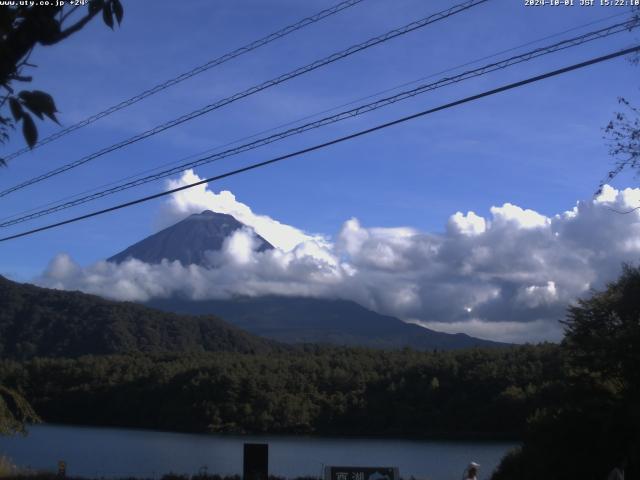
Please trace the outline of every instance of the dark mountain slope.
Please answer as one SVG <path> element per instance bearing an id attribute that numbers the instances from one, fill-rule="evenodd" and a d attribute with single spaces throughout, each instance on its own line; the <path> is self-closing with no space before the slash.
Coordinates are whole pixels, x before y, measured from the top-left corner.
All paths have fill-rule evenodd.
<path id="1" fill-rule="evenodd" d="M 171 261 L 178 260 L 184 265 L 195 264 L 206 266 L 208 262 L 204 252 L 220 250 L 225 239 L 238 229 L 247 227 L 230 215 L 217 213 L 207 210 L 199 214 L 194 214 L 179 222 L 163 230 L 140 241 L 108 259 L 109 262 L 121 263 L 129 258 L 133 258 L 150 264 L 159 263 L 164 259 Z M 256 234 L 259 244 L 258 251 L 273 249 L 272 245 L 263 238 Z"/>
<path id="2" fill-rule="evenodd" d="M 192 314 L 214 313 L 237 326 L 251 333 L 287 343 L 321 343 L 389 349 L 409 347 L 420 350 L 446 350 L 473 347 L 507 346 L 505 344 L 479 339 L 463 334 L 447 334 L 406 323 L 394 317 L 379 314 L 350 301 L 292 297 L 265 296 L 252 298 L 244 297 L 228 300 L 197 301 L 174 299 L 157 299 L 150 301 L 148 305 L 167 311 Z"/>
<path id="3" fill-rule="evenodd" d="M 78 292 L 68 292 L 42 288 L 31 285 L 12 282 L 0 276 L 0 357 L 22 359 L 37 356 L 57 356 L 74 357 L 87 354 L 102 354 L 144 352 L 150 353 L 200 351 L 259 352 L 265 353 L 282 348 L 273 342 L 255 337 L 211 315 L 194 317 L 159 311 L 135 303 L 107 301 L 99 297 Z"/>

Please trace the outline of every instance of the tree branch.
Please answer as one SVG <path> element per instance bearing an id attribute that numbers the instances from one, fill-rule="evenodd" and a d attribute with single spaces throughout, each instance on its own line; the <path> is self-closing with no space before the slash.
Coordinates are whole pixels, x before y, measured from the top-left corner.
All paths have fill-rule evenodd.
<path id="1" fill-rule="evenodd" d="M 55 43 L 56 43 L 64 39 L 80 30 L 94 17 L 102 10 L 95 10 L 89 13 L 83 18 L 65 30 L 61 31 L 59 35 L 55 37 Z"/>
<path id="2" fill-rule="evenodd" d="M 63 15 L 61 16 L 60 21 L 60 25 L 71 15 L 79 8 L 79 5 L 75 5 L 77 6 L 74 6 L 68 11 Z"/>

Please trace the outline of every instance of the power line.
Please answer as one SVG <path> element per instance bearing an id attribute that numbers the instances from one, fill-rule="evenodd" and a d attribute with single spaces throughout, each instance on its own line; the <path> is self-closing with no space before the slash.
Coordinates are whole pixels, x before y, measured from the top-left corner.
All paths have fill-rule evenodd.
<path id="1" fill-rule="evenodd" d="M 209 183 L 270 165 L 291 158 L 296 157 L 359 137 L 430 114 L 447 109 L 529 84 L 576 70 L 622 56 L 640 51 L 640 45 L 632 47 L 565 67 L 509 84 L 452 102 L 391 121 L 294 152 L 264 161 L 256 163 L 196 182 L 169 190 L 144 197 L 62 221 L 9 236 L 0 238 L 0 242 L 11 240 L 104 214 L 139 204 L 197 186 Z"/>
<path id="2" fill-rule="evenodd" d="M 400 89 L 443 74 L 458 70 L 463 67 L 476 64 L 484 60 L 494 58 L 506 53 L 516 51 L 527 46 L 533 45 L 549 39 L 556 38 L 565 34 L 615 18 L 628 15 L 628 11 L 610 15 L 545 36 L 470 61 L 432 73 L 426 76 L 388 88 L 312 114 L 248 135 L 188 156 L 152 167 L 113 181 L 52 201 L 0 218 L 0 222 L 13 219 L 68 200 L 76 199 L 82 195 L 86 195 L 131 179 L 137 178 L 145 174 L 158 171 L 167 166 L 180 164 L 190 159 L 209 153 L 218 151 L 226 147 L 266 134 L 333 111 Z"/>
<path id="3" fill-rule="evenodd" d="M 69 200 L 116 185 L 127 180 L 137 178 L 147 173 L 156 172 L 165 167 L 179 164 L 193 158 L 209 153 L 218 151 L 226 147 L 267 134 L 312 118 L 367 100 L 440 75 L 458 70 L 463 67 L 473 65 L 485 60 L 497 57 L 546 40 L 559 37 L 567 33 L 575 31 L 616 18 L 629 15 L 627 11 L 610 15 L 542 37 L 454 66 L 419 78 L 414 80 L 381 90 L 336 106 L 301 117 L 297 119 L 245 136 L 185 157 L 155 166 L 98 186 L 24 210 L 0 218 L 0 222 L 13 219 L 65 201 Z"/>
<path id="4" fill-rule="evenodd" d="M 294 32 L 362 2 L 364 0 L 346 0 L 290 25 L 228 53 L 214 59 L 189 71 L 167 80 L 132 97 L 52 134 L 36 143 L 33 148 L 25 147 L 14 152 L 3 158 L 6 162 L 27 152 L 56 140 L 68 134 L 116 112 L 132 105 L 148 97 L 242 55 L 248 53 Z"/>
<path id="5" fill-rule="evenodd" d="M 446 77 L 434 82 L 422 85 L 412 89 L 330 116 L 261 138 L 249 143 L 217 153 L 207 155 L 191 162 L 183 163 L 177 166 L 74 199 L 70 201 L 14 218 L 4 220 L 0 222 L 0 229 L 67 209 L 82 204 L 179 173 L 188 168 L 192 168 L 240 154 L 280 140 L 350 118 L 356 117 L 418 95 L 528 61 L 533 59 L 599 39 L 637 27 L 637 22 L 633 19 L 542 47 L 450 77 Z"/>
<path id="6" fill-rule="evenodd" d="M 549 35 L 503 50 L 448 68 L 399 85 L 365 96 L 347 103 L 322 112 L 318 114 L 326 113 L 346 106 L 396 90 L 437 76 L 443 74 L 493 58 L 543 41 L 558 37 L 567 33 L 574 31 L 615 18 L 622 16 L 627 16 L 629 12 L 623 12 L 611 15 L 583 24 Z M 633 23 L 637 26 L 637 20 L 633 18 L 628 22 Z M 312 115 L 304 118 L 309 118 L 316 115 Z"/>
<path id="7" fill-rule="evenodd" d="M 383 43 L 395 38 L 449 17 L 490 0 L 468 0 L 462 3 L 399 28 L 394 29 L 382 35 L 373 38 L 321 59 L 248 89 L 184 115 L 120 142 L 110 146 L 14 186 L 0 192 L 0 197 L 4 196 L 77 167 L 113 151 L 117 150 L 198 117 L 229 104 L 324 66 L 376 45 Z"/>
<path id="8" fill-rule="evenodd" d="M 402 92 L 394 96 L 382 99 L 345 112 L 278 133 L 235 148 L 201 158 L 195 161 L 184 164 L 104 190 L 46 209 L 29 214 L 0 223 L 0 227 L 6 227 L 79 205 L 109 195 L 178 173 L 187 168 L 192 168 L 254 149 L 282 139 L 349 118 L 357 116 L 405 99 L 452 84 L 524 62 L 535 58 L 601 38 L 633 28 L 638 25 L 633 21 L 624 22 L 591 32 L 516 56 L 469 71 L 453 77 L 445 78 L 433 83 L 420 86 L 413 90 Z"/>

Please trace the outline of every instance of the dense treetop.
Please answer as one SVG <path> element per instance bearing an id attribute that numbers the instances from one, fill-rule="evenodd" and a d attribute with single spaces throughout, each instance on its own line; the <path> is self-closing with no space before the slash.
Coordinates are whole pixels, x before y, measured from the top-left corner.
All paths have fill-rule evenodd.
<path id="1" fill-rule="evenodd" d="M 0 303 L 3 307 L 0 311 L 0 357 L 11 358 L 30 358 L 35 356 L 72 357 L 87 354 L 105 354 L 135 352 L 196 352 L 201 351 L 267 352 L 280 348 L 276 343 L 253 336 L 212 315 L 200 316 L 188 316 L 162 312 L 133 303 L 108 301 L 99 297 L 78 292 L 70 292 L 47 289 L 25 284 L 18 284 L 0 277 Z"/>
<path id="2" fill-rule="evenodd" d="M 87 356 L 75 359 L 33 359 L 23 363 L 7 360 L 0 363 L 0 380 L 24 392 L 45 421 L 84 424 L 113 425 L 206 432 L 288 432 L 427 436 L 516 435 L 524 429 L 527 415 L 561 379 L 561 359 L 556 344 L 505 349 L 445 352 L 387 351 L 309 346 L 287 352 L 264 354 L 215 353 L 152 355 Z"/>

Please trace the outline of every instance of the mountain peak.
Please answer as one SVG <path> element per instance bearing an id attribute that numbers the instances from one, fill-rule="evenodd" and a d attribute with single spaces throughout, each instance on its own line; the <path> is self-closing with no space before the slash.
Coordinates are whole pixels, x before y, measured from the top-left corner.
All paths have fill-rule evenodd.
<path id="1" fill-rule="evenodd" d="M 164 259 L 171 261 L 179 260 L 183 265 L 195 264 L 203 266 L 208 266 L 208 260 L 206 252 L 220 250 L 225 240 L 235 231 L 242 228 L 249 228 L 229 214 L 218 213 L 210 210 L 205 210 L 200 213 L 193 214 L 179 222 L 157 233 L 146 238 L 111 257 L 107 261 L 119 263 L 131 258 L 137 259 L 146 263 L 159 263 Z M 272 245 L 263 238 L 256 234 L 259 244 L 258 251 L 273 249 Z"/>
<path id="2" fill-rule="evenodd" d="M 225 221 L 233 223 L 236 222 L 241 225 L 246 226 L 229 214 L 216 212 L 211 210 L 204 210 L 199 213 L 194 213 L 182 220 L 185 221 L 212 221 L 225 222 Z"/>
<path id="3" fill-rule="evenodd" d="M 207 209 L 198 214 L 192 214 L 191 217 L 208 217 L 221 216 L 225 216 L 232 217 L 231 215 L 222 213 L 215 212 Z"/>

